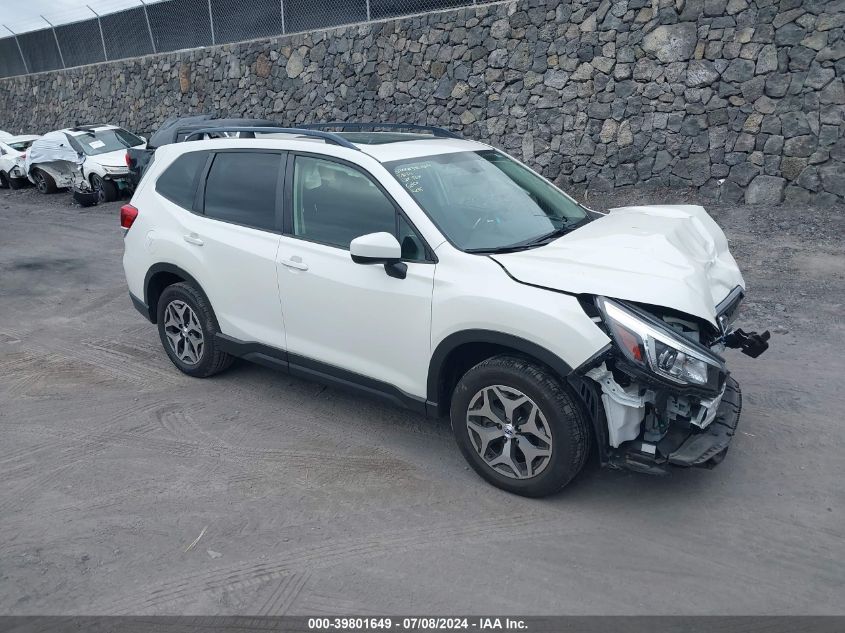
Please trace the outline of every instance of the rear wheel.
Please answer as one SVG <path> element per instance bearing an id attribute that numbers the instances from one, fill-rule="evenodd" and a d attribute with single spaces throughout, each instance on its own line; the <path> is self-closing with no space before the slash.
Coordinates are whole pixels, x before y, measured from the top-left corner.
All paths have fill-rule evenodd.
<path id="1" fill-rule="evenodd" d="M 10 188 L 10 184 L 8 176 L 5 172 L 1 171 L 0 172 L 0 188 L 6 189 L 5 188 Z"/>
<path id="2" fill-rule="evenodd" d="M 582 468 L 588 452 L 589 438 L 585 415 L 577 404 L 577 396 L 548 370 L 542 366 L 521 358 L 502 356 L 486 360 L 472 368 L 461 378 L 452 397 L 451 414 L 452 427 L 460 450 L 476 472 L 495 486 L 520 495 L 538 497 L 554 493 L 569 483 Z"/>
<path id="3" fill-rule="evenodd" d="M 32 174 L 34 180 L 38 191 L 43 194 L 51 194 L 56 192 L 57 188 L 55 180 L 48 174 L 40 169 L 36 169 Z"/>
<path id="4" fill-rule="evenodd" d="M 113 181 L 105 180 L 96 174 L 92 174 L 90 178 L 91 185 L 93 189 L 97 194 L 98 202 L 102 203 L 114 201 L 118 199 L 119 191 L 118 187 Z"/>
<path id="5" fill-rule="evenodd" d="M 157 321 L 160 338 L 166 352 L 173 363 L 182 372 L 190 376 L 203 378 L 211 376 L 228 368 L 233 361 L 233 357 L 219 349 L 214 335 L 220 332 L 215 316 L 204 295 L 192 284 L 181 282 L 167 287 L 162 293 L 157 304 Z"/>

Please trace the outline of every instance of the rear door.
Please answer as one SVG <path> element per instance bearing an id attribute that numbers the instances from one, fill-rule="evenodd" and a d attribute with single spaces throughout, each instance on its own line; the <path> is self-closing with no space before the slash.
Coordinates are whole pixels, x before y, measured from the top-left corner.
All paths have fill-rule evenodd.
<path id="1" fill-rule="evenodd" d="M 197 190 L 193 214 L 186 218 L 183 239 L 186 248 L 192 251 L 202 276 L 201 282 L 214 310 L 222 332 L 241 341 L 262 343 L 281 349 L 285 349 L 285 335 L 277 282 L 276 263 L 282 220 L 283 181 L 286 152 L 267 150 L 236 149 L 210 153 Z"/>

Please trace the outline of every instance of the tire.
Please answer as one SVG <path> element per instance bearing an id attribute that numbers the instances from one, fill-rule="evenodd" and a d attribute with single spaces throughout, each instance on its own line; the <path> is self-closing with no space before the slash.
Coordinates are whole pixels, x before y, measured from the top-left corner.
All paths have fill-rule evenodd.
<path id="1" fill-rule="evenodd" d="M 119 188 L 113 181 L 105 180 L 95 173 L 90 176 L 90 181 L 92 188 L 98 195 L 98 203 L 105 203 L 117 200 L 119 196 Z"/>
<path id="2" fill-rule="evenodd" d="M 490 483 L 509 492 L 528 497 L 541 497 L 557 492 L 569 483 L 583 467 L 589 451 L 590 438 L 586 416 L 578 404 L 577 395 L 545 368 L 528 360 L 509 356 L 499 356 L 485 360 L 468 371 L 459 381 L 453 394 L 450 413 L 453 432 L 461 452 L 475 471 Z M 485 404 L 489 405 L 493 416 L 509 425 L 501 426 L 483 415 L 470 415 L 470 410 L 483 409 Z M 509 417 L 506 408 L 524 399 L 523 403 L 513 408 Z M 509 443 L 512 450 L 508 459 L 504 449 Z M 522 449 L 532 450 L 531 459 Z M 501 428 L 500 438 L 492 439 Z M 483 431 L 486 443 L 478 431 Z"/>
<path id="3" fill-rule="evenodd" d="M 5 189 L 10 187 L 10 183 L 8 175 L 4 172 L 0 170 L 0 189 Z"/>
<path id="4" fill-rule="evenodd" d="M 214 335 L 220 331 L 212 309 L 204 295 L 192 284 L 181 282 L 167 287 L 162 293 L 157 304 L 157 320 L 159 335 L 163 346 L 170 359 L 179 370 L 192 377 L 206 378 L 227 369 L 235 358 L 219 349 Z M 189 331 L 180 333 L 178 318 L 181 313 L 182 323 Z M 196 330 L 202 334 L 202 343 L 197 345 Z M 189 314 L 182 307 L 187 306 L 195 318 L 191 319 Z M 173 311 L 168 315 L 169 308 Z"/>
<path id="5" fill-rule="evenodd" d="M 52 194 L 56 192 L 57 188 L 55 180 L 48 174 L 42 170 L 36 168 L 32 174 L 34 180 L 38 191 L 43 194 Z"/>

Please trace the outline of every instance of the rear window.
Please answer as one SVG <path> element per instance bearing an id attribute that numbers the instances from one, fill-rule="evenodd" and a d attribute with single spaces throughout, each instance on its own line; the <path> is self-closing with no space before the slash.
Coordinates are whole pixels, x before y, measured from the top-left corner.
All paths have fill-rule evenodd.
<path id="1" fill-rule="evenodd" d="M 275 216 L 277 186 L 282 155 L 275 153 L 249 152 L 221 152 L 216 155 L 206 180 L 204 213 L 208 217 L 224 221 L 262 229 L 274 229 L 276 225 Z"/>
<path id="2" fill-rule="evenodd" d="M 156 184 L 156 191 L 175 204 L 188 210 L 193 208 L 194 199 L 198 178 L 207 161 L 208 152 L 192 152 L 181 155 L 160 175 Z"/>
<path id="3" fill-rule="evenodd" d="M 17 151 L 23 151 L 27 149 L 31 146 L 35 139 L 31 140 L 23 141 L 9 143 L 9 146 L 13 149 Z"/>

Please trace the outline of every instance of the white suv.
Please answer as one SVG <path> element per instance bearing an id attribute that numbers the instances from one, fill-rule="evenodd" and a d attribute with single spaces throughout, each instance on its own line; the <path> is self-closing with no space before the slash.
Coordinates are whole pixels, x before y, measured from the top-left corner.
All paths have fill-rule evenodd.
<path id="1" fill-rule="evenodd" d="M 165 351 L 179 370 L 196 378 L 214 375 L 241 357 L 303 376 L 362 391 L 434 416 L 449 414 L 458 446 L 474 469 L 494 485 L 522 495 L 539 496 L 558 491 L 580 471 L 593 445 L 601 464 L 660 474 L 673 466 L 713 466 L 724 457 L 739 419 L 740 393 L 720 354 L 727 344 L 756 357 L 767 347 L 768 335 L 729 331 L 745 287 L 722 231 L 700 206 L 628 207 L 601 214 L 586 209 L 533 171 L 494 148 L 428 127 L 410 133 L 369 131 L 359 123 L 357 132 L 252 128 L 256 136 L 171 144 L 160 148 L 130 203 L 120 210 L 125 237 L 124 267 L 133 304 L 157 327 Z"/>

